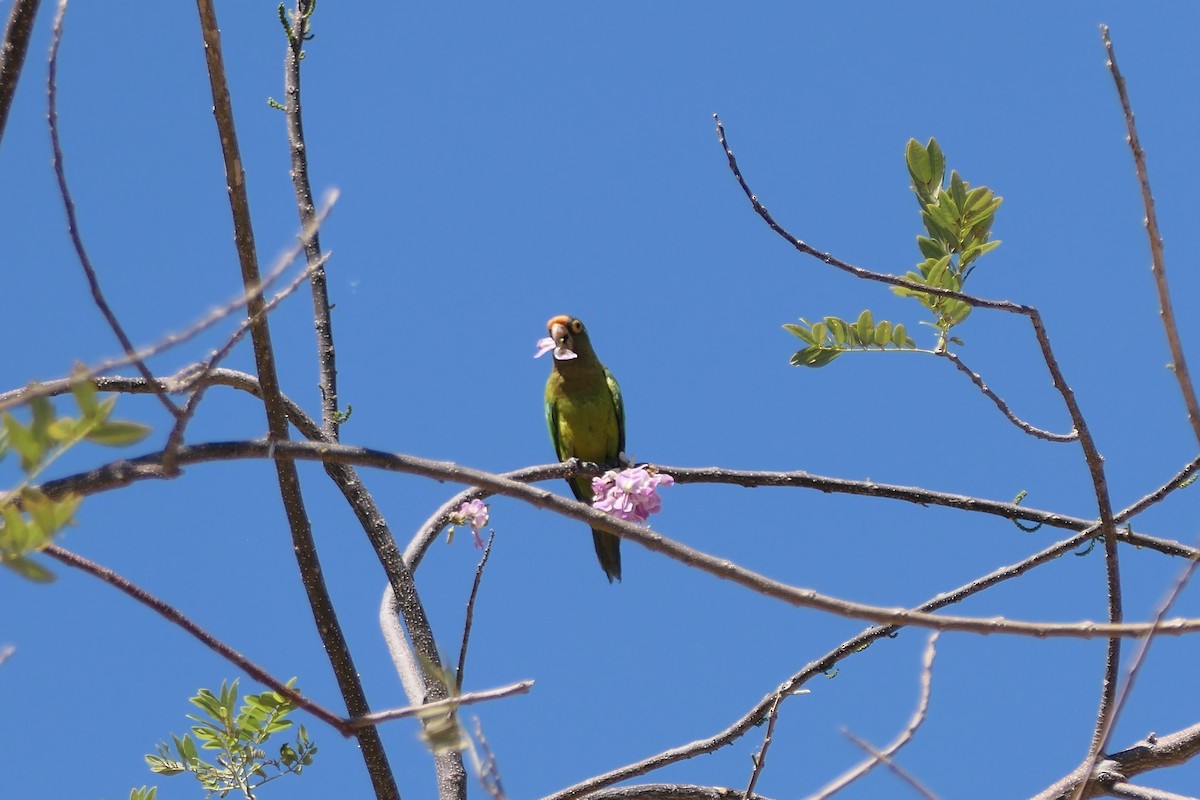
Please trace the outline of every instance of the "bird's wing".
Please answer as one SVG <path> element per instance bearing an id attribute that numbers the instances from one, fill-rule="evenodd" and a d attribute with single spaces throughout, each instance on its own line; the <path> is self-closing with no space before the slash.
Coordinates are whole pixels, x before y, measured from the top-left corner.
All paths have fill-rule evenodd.
<path id="1" fill-rule="evenodd" d="M 610 371 L 604 367 L 604 375 L 615 407 L 618 430 L 618 444 L 617 453 L 612 454 L 613 458 L 625 452 L 625 415 L 621 391 L 618 383 Z"/>

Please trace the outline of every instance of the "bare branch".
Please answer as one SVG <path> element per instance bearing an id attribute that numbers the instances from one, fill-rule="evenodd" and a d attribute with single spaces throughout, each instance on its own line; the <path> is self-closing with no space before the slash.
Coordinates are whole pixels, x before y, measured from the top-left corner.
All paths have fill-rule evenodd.
<path id="1" fill-rule="evenodd" d="M 74 203 L 66 179 L 57 117 L 57 75 L 58 53 L 63 33 L 63 26 L 68 0 L 60 0 L 53 26 L 53 36 L 50 52 L 47 90 L 48 104 L 48 124 L 52 145 L 52 163 L 67 217 L 69 234 L 92 295 L 93 301 L 118 340 L 130 362 L 148 382 L 153 382 L 154 377 L 149 368 L 137 354 L 135 347 L 109 305 L 101 289 L 97 274 L 85 249 L 79 229 Z M 156 395 L 172 417 L 178 417 L 180 412 L 164 391 L 157 391 Z"/>
<path id="2" fill-rule="evenodd" d="M 470 635 L 473 624 L 474 609 L 484 569 L 489 559 L 495 537 L 494 529 L 490 534 L 480 561 L 476 569 L 473 583 L 466 608 L 463 636 L 455 675 L 455 679 L 458 690 L 462 690 L 465 663 Z"/>
<path id="3" fill-rule="evenodd" d="M 842 616 L 888 625 L 910 625 L 938 630 L 955 630 L 983 633 L 1090 639 L 1101 637 L 1131 638 L 1143 635 L 1154 627 L 1146 623 L 1044 623 L 1010 620 L 1001 617 L 983 618 L 934 615 L 900 607 L 890 608 L 848 601 L 780 582 L 687 546 L 640 525 L 616 518 L 588 505 L 494 474 L 447 462 L 342 445 L 288 441 L 253 440 L 200 444 L 179 449 L 180 465 L 220 461 L 270 458 L 359 465 L 477 486 L 488 492 L 509 496 L 615 534 L 679 562 L 764 595 L 800 607 L 816 608 Z M 70 485 L 111 488 L 148 477 L 161 477 L 161 452 L 114 464 L 71 479 Z M 1160 632 L 1176 636 L 1200 630 L 1200 619 L 1183 618 L 1164 621 Z M 565 464 L 544 468 L 558 478 L 581 473 L 579 468 Z M 1098 535 L 1098 524 L 1069 539 L 1072 548 Z M 64 490 L 62 483 L 48 482 L 38 488 L 52 496 Z"/>
<path id="4" fill-rule="evenodd" d="M 157 613 L 171 623 L 183 629 L 213 651 L 233 664 L 255 680 L 289 699 L 298 706 L 308 711 L 346 736 L 351 735 L 352 731 L 346 720 L 299 693 L 202 628 L 178 610 L 112 570 L 56 545 L 49 545 L 42 552 L 63 564 L 80 570 L 102 580 Z"/>
<path id="5" fill-rule="evenodd" d="M 1124 79 L 1118 68 L 1114 49 L 1107 25 L 1101 25 L 1101 37 L 1107 53 L 1107 65 L 1114 81 L 1128 132 L 1127 140 L 1133 157 L 1146 215 L 1144 220 L 1152 259 L 1151 269 L 1159 299 L 1160 313 L 1172 359 L 1172 368 L 1185 403 L 1188 418 L 1198 442 L 1200 442 L 1200 409 L 1179 335 L 1167 282 L 1163 244 L 1159 229 L 1154 200 L 1149 181 L 1144 152 L 1141 146 Z"/>
<path id="6" fill-rule="evenodd" d="M 8 115 L 22 70 L 40 0 L 14 0 L 13 4 L 0 46 L 0 140 L 2 140 Z"/>
<path id="7" fill-rule="evenodd" d="M 968 368 L 957 355 L 946 350 L 942 350 L 938 355 L 949 360 L 973 382 L 985 396 L 991 399 L 1004 416 L 1020 429 L 1030 435 L 1047 441 L 1058 442 L 1066 442 L 1078 440 L 1078 434 L 1075 430 L 1065 434 L 1055 433 L 1038 428 L 1021 419 L 1014 414 L 1004 400 L 997 395 L 986 385 L 981 376 Z"/>
<path id="8" fill-rule="evenodd" d="M 911 740 L 927 715 L 931 693 L 933 664 L 936 653 L 936 644 L 939 633 L 934 632 L 929 638 L 923 654 L 920 681 L 920 692 L 917 707 L 904 730 L 888 746 L 876 752 L 866 743 L 848 731 L 843 731 L 853 741 L 863 747 L 872 750 L 872 756 L 829 783 L 812 796 L 809 800 L 822 800 L 836 793 L 865 775 L 881 763 L 885 763 L 892 767 L 891 758 L 906 744 Z M 928 791 L 921 787 L 921 791 L 928 796 Z"/>
<path id="9" fill-rule="evenodd" d="M 762 743 L 757 753 L 752 755 L 753 766 L 747 787 L 743 794 L 747 800 L 752 800 L 755 796 L 755 789 L 766 761 L 766 755 L 771 744 L 778 715 L 779 706 L 785 695 L 779 694 L 775 698 L 767 714 L 766 729 Z"/>
<path id="10" fill-rule="evenodd" d="M 438 701 L 395 709 L 377 712 L 347 720 L 347 727 L 351 729 L 359 729 L 394 720 L 444 711 L 452 712 L 459 707 L 528 693 L 534 685 L 534 681 L 526 680 L 495 689 L 460 694 Z"/>
<path id="11" fill-rule="evenodd" d="M 688 785 L 684 784 L 648 784 L 613 788 L 594 792 L 588 795 L 588 800 L 747 800 L 741 791 L 728 787 Z M 753 800 L 769 800 L 757 794 Z"/>
<path id="12" fill-rule="evenodd" d="M 1065 800 L 1076 795 L 1082 798 L 1098 797 L 1108 793 L 1111 785 L 1124 783 L 1145 772 L 1181 765 L 1200 755 L 1200 722 L 1185 729 L 1163 736 L 1152 735 L 1124 750 L 1104 757 L 1089 773 L 1084 764 L 1052 786 L 1035 796 L 1032 800 Z"/>
<path id="13" fill-rule="evenodd" d="M 285 86 L 286 100 L 285 113 L 292 165 L 291 174 L 301 226 L 309 233 L 302 239 L 308 263 L 313 272 L 311 285 L 317 346 L 323 429 L 331 440 L 337 441 L 339 422 L 336 363 L 326 276 L 318 229 L 312 224 L 316 216 L 308 174 L 307 145 L 304 137 L 300 87 L 303 50 L 310 18 L 315 8 L 315 0 L 297 0 L 291 21 L 285 60 Z"/>
<path id="14" fill-rule="evenodd" d="M 890 756 L 883 752 L 875 749 L 868 743 L 848 731 L 842 731 L 847 738 L 885 766 L 895 775 L 907 783 L 919 794 L 929 800 L 938 800 L 937 796 L 915 777 L 892 760 Z"/>
<path id="15" fill-rule="evenodd" d="M 1106 787 L 1106 794 L 1115 798 L 1124 798 L 1128 800 L 1197 800 L 1196 796 L 1186 796 L 1171 792 L 1145 787 L 1140 787 L 1125 783 L 1117 783 Z"/>

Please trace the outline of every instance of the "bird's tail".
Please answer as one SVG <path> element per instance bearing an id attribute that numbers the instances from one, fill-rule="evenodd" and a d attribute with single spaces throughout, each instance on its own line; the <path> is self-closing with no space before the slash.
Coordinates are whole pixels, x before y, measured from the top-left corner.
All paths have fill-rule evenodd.
<path id="1" fill-rule="evenodd" d="M 614 580 L 621 581 L 620 537 L 610 533 L 592 528 L 595 550 L 600 564 L 607 576 L 610 583 Z"/>

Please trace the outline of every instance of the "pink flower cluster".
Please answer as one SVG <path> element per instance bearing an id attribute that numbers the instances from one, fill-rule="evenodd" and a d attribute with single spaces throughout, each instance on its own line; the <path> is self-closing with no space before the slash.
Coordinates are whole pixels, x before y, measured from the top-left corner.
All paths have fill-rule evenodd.
<path id="1" fill-rule="evenodd" d="M 481 499 L 476 498 L 461 505 L 459 511 L 450 518 L 453 523 L 461 525 L 471 525 L 476 549 L 483 549 L 484 544 L 479 532 L 489 523 L 488 509 Z"/>
<path id="2" fill-rule="evenodd" d="M 661 498 L 656 490 L 660 486 L 671 486 L 675 482 L 672 476 L 649 471 L 643 467 L 631 467 L 621 471 L 611 470 L 601 476 L 591 479 L 594 498 L 592 505 L 597 509 L 629 521 L 644 523 L 650 515 L 661 510 Z"/>

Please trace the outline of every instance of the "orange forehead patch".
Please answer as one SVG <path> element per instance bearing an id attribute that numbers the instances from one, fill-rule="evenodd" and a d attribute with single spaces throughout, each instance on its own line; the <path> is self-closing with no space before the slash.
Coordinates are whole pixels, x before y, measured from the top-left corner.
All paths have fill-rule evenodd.
<path id="1" fill-rule="evenodd" d="M 547 329 L 557 324 L 560 324 L 566 326 L 570 323 L 570 317 L 567 315 L 559 315 L 550 319 L 547 323 Z"/>

